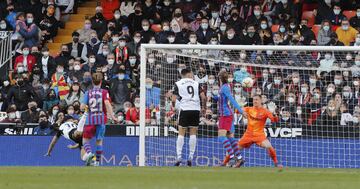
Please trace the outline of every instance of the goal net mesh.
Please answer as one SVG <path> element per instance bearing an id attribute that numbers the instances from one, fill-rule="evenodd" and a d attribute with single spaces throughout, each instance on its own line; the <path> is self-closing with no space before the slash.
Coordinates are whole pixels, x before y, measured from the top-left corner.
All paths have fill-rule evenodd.
<path id="1" fill-rule="evenodd" d="M 193 164 L 199 166 L 217 166 L 221 164 L 226 154 L 222 145 L 218 140 L 218 107 L 213 97 L 218 94 L 219 84 L 217 75 L 222 69 L 226 69 L 230 74 L 229 81 L 234 98 L 243 107 L 252 106 L 252 96 L 261 95 L 264 107 L 271 109 L 276 109 L 280 116 L 280 120 L 277 124 L 267 121 L 265 132 L 268 138 L 276 150 L 279 162 L 285 166 L 298 167 L 341 168 L 360 168 L 360 139 L 359 135 L 360 109 L 359 103 L 360 91 L 360 53 L 353 51 L 293 51 L 285 49 L 277 51 L 271 50 L 222 50 L 220 45 L 218 49 L 156 49 L 146 48 L 146 80 L 141 82 L 146 85 L 146 109 L 145 166 L 173 166 L 176 160 L 176 141 L 178 133 L 177 119 L 179 110 L 172 106 L 171 99 L 172 91 L 176 81 L 180 79 L 180 70 L 187 67 L 193 71 L 195 80 L 199 82 L 202 90 L 207 96 L 207 103 L 202 105 L 205 110 L 201 115 L 196 151 Z M 242 150 L 242 154 L 246 161 L 245 166 L 274 166 L 266 150 L 254 145 L 248 149 Z M 247 127 L 247 120 L 240 114 L 235 113 L 234 117 L 235 131 L 235 138 L 240 139 Z M 187 159 L 189 153 L 188 132 L 183 149 L 183 160 Z M 242 85 L 242 81 L 249 77 L 254 80 L 254 85 L 247 88 Z"/>

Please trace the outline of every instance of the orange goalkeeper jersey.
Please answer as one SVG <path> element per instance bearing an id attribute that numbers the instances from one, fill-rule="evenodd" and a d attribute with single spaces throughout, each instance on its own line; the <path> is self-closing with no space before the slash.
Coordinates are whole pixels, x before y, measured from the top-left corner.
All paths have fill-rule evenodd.
<path id="1" fill-rule="evenodd" d="M 247 113 L 248 125 L 245 133 L 246 135 L 255 136 L 265 136 L 264 129 L 266 121 L 268 118 L 273 122 L 277 122 L 278 120 L 278 118 L 273 116 L 273 114 L 265 108 L 261 107 L 261 108 L 250 107 L 246 107 L 242 109 Z"/>

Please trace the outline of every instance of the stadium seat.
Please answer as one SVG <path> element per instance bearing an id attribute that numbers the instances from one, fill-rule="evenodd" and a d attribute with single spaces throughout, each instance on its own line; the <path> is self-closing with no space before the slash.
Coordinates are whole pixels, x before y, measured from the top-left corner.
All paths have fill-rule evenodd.
<path id="1" fill-rule="evenodd" d="M 309 11 L 314 11 L 312 10 L 317 9 L 318 5 L 317 3 L 304 3 L 302 8 L 302 12 Z"/>
<path id="2" fill-rule="evenodd" d="M 317 38 L 319 30 L 321 29 L 321 25 L 314 25 L 312 26 L 312 30 L 314 33 L 316 38 Z"/>
<path id="3" fill-rule="evenodd" d="M 153 24 L 152 26 L 151 24 L 151 29 L 155 32 L 157 33 L 161 31 L 161 28 L 162 30 L 161 24 Z"/>
<path id="4" fill-rule="evenodd" d="M 272 24 L 271 30 L 273 33 L 278 32 L 279 28 L 279 25 L 275 24 L 273 26 Z"/>
<path id="5" fill-rule="evenodd" d="M 345 10 L 347 11 L 343 11 L 343 13 L 347 18 L 348 19 L 349 19 L 355 16 L 356 15 L 356 11 L 350 10 Z"/>
<path id="6" fill-rule="evenodd" d="M 302 13 L 302 19 L 307 19 L 308 21 L 308 26 L 311 27 L 314 25 L 315 21 L 315 14 L 314 16 L 313 11 L 306 11 Z"/>

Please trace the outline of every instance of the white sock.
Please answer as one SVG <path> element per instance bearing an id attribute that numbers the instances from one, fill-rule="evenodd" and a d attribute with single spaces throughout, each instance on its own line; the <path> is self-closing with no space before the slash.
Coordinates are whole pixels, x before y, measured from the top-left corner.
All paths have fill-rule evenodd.
<path id="1" fill-rule="evenodd" d="M 86 122 L 86 118 L 87 114 L 83 114 L 85 115 L 82 115 L 81 119 L 80 119 L 78 124 L 77 131 L 82 132 L 83 132 L 83 129 Z"/>
<path id="2" fill-rule="evenodd" d="M 189 152 L 190 150 L 189 155 L 189 160 L 192 160 L 193 159 L 196 147 L 196 144 L 197 140 L 196 135 L 190 135 L 189 144 Z"/>
<path id="3" fill-rule="evenodd" d="M 184 143 L 184 136 L 178 135 L 177 141 L 176 143 L 177 159 L 180 160 L 182 159 L 182 151 Z"/>

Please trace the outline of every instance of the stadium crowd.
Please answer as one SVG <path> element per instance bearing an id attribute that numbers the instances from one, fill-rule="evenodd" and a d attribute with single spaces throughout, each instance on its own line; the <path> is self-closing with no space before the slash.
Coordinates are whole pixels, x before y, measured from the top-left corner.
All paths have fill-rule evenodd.
<path id="1" fill-rule="evenodd" d="M 38 134 L 51 133 L 52 125 L 58 118 L 67 114 L 77 118 L 81 115 L 80 105 L 85 91 L 92 87 L 91 72 L 102 72 L 104 76 L 103 87 L 109 89 L 113 105 L 121 124 L 139 124 L 140 44 L 147 43 L 180 44 L 267 45 L 305 45 L 360 46 L 360 0 L 341 1 L 337 0 L 238 0 L 158 0 L 133 1 L 101 0 L 92 17 L 85 20 L 83 28 L 72 33 L 72 42 L 62 45 L 59 54 L 53 57 L 46 46 L 56 35 L 59 27 L 63 27 L 68 18 L 84 0 L 7 0 L 0 2 L 0 31 L 13 31 L 14 48 L 17 52 L 12 69 L 8 77 L 3 79 L 0 96 L 1 111 L 7 113 L 2 122 L 6 123 L 13 122 L 39 123 Z M 345 68 L 360 68 L 360 54 L 353 53 L 335 54 L 331 52 L 303 52 L 293 53 L 268 51 L 264 52 L 237 52 L 207 51 L 207 57 L 239 62 L 283 65 L 318 68 L 313 71 L 305 70 L 262 68 L 254 66 L 228 67 L 232 74 L 230 81 L 236 100 L 243 106 L 249 105 L 253 94 L 262 94 L 264 105 L 271 109 L 277 106 L 281 113 L 280 126 L 302 123 L 310 125 L 360 125 L 360 71 L 334 71 L 333 66 Z M 146 91 L 147 123 L 156 124 L 160 122 L 160 106 L 165 108 L 165 122 L 169 123 L 175 120 L 176 113 L 170 102 L 171 90 L 163 86 L 170 86 L 174 84 L 159 76 L 165 62 L 174 65 L 173 70 L 178 75 L 177 71 L 191 65 L 179 57 L 169 56 L 164 61 L 155 53 L 149 53 L 147 60 L 147 66 L 150 71 L 146 80 Z M 217 107 L 212 97 L 218 93 L 217 71 L 224 69 L 217 62 L 200 60 L 199 69 L 194 71 L 196 80 L 200 82 L 209 99 L 200 122 L 207 125 L 217 124 Z M 253 89 L 241 87 L 241 80 L 250 76 L 256 81 Z M 314 5 L 311 19 L 303 19 L 304 5 Z M 342 13 L 346 10 L 352 10 L 357 13 L 349 19 Z M 312 29 L 316 24 L 321 26 L 316 34 Z M 191 53 L 203 53 L 183 51 L 184 54 Z M 246 119 L 239 119 L 243 124 Z"/>

